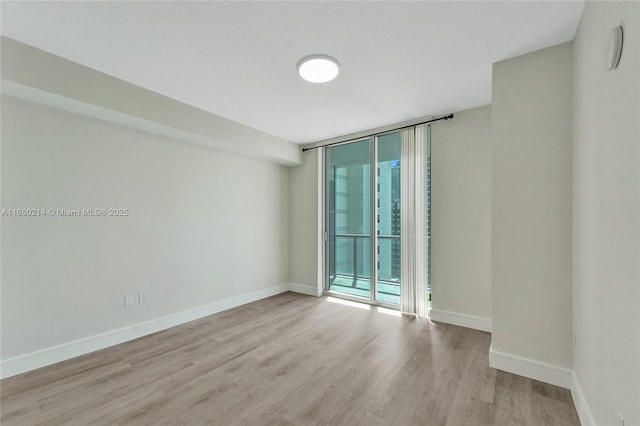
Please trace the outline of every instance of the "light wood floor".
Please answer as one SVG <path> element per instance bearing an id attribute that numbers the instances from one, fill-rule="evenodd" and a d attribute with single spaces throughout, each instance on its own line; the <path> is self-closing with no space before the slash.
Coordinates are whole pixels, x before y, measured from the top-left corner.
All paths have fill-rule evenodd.
<path id="1" fill-rule="evenodd" d="M 285 293 L 126 343 L 5 380 L 1 384 L 1 425 L 87 425 L 91 424 L 174 425 L 316 425 L 579 425 L 569 391 L 560 388 L 496 370 L 488 367 L 489 334 L 459 327 L 385 314 L 374 308 L 364 310 L 314 297 Z"/>

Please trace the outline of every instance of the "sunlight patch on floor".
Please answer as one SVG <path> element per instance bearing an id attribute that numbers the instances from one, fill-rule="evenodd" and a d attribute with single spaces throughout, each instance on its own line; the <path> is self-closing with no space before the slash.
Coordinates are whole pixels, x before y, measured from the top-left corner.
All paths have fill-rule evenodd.
<path id="1" fill-rule="evenodd" d="M 365 310 L 370 310 L 371 306 L 370 305 L 357 302 L 350 301 L 332 297 L 327 297 L 327 301 L 330 302 L 340 304 L 357 308 Z"/>
<path id="2" fill-rule="evenodd" d="M 400 317 L 402 316 L 401 312 L 397 310 L 381 307 L 377 307 L 377 311 L 380 313 L 393 316 Z"/>

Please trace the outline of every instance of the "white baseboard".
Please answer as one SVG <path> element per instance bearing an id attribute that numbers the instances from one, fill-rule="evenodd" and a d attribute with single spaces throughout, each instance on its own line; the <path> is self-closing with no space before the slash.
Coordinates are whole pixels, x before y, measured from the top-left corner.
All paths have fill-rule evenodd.
<path id="1" fill-rule="evenodd" d="M 562 387 L 568 389 L 571 387 L 571 377 L 572 371 L 568 369 L 525 358 L 496 351 L 495 352 L 491 345 L 489 353 L 489 361 L 490 367 L 519 375 L 536 380 Z"/>
<path id="2" fill-rule="evenodd" d="M 581 388 L 576 375 L 575 376 L 575 372 L 571 372 L 571 386 L 570 388 L 575 407 L 579 417 L 582 426 L 596 426 L 596 423 L 593 417 L 585 396 Z"/>
<path id="3" fill-rule="evenodd" d="M 431 309 L 430 313 L 430 317 L 432 321 L 445 323 L 459 326 L 484 331 L 491 332 L 491 319 L 453 312 Z"/>
<path id="4" fill-rule="evenodd" d="M 318 297 L 324 294 L 322 290 L 315 287 L 294 283 L 288 283 L 286 285 L 289 291 L 308 295 Z"/>
<path id="5" fill-rule="evenodd" d="M 291 290 L 288 284 L 282 284 L 235 296 L 207 305 L 180 312 L 156 319 L 99 334 L 5 360 L 0 363 L 0 378 L 9 377 L 102 349 L 176 326 L 245 304 Z"/>

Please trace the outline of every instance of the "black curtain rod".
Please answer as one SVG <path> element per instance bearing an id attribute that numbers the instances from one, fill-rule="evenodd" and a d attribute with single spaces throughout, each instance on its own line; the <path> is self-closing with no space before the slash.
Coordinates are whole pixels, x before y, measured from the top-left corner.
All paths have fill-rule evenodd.
<path id="1" fill-rule="evenodd" d="M 406 125 L 391 129 L 383 131 L 382 133 L 392 132 L 393 131 L 409 127 L 414 126 L 420 125 L 442 120 L 448 120 L 454 118 L 454 114 L 452 112 L 451 114 L 428 120 L 421 122 L 415 123 L 410 125 Z M 315 149 L 330 146 L 346 143 L 346 139 L 345 141 L 336 142 L 302 149 L 302 152 L 304 152 Z M 372 136 L 374 134 L 366 136 L 361 136 L 364 138 Z M 360 138 L 354 138 L 355 140 Z"/>

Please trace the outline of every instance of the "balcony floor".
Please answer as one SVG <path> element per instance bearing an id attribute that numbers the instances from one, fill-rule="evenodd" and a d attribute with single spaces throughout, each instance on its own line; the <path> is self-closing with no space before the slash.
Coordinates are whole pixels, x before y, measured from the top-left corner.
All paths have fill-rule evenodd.
<path id="1" fill-rule="evenodd" d="M 330 290 L 340 293 L 367 298 L 369 298 L 370 292 L 370 280 L 362 278 L 355 280 L 350 276 L 336 276 L 331 285 Z M 377 287 L 377 299 L 380 301 L 400 305 L 400 285 L 386 282 L 378 282 Z"/>

